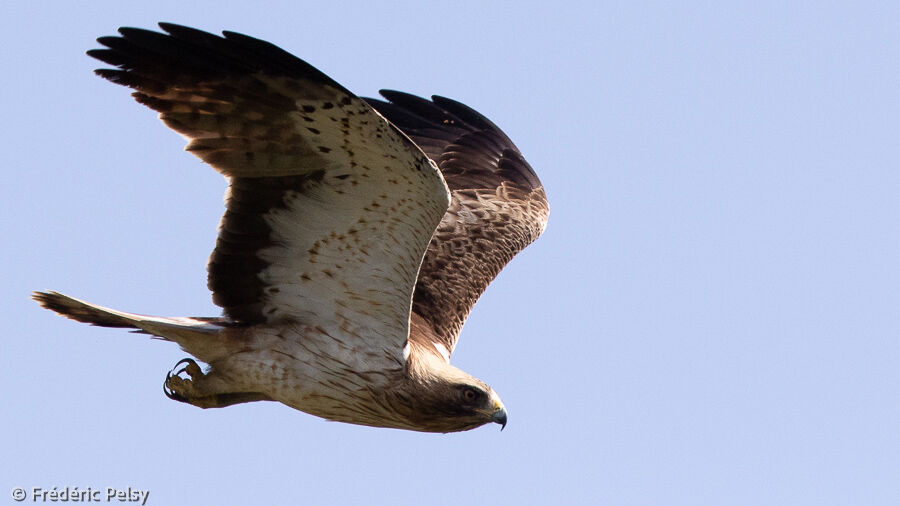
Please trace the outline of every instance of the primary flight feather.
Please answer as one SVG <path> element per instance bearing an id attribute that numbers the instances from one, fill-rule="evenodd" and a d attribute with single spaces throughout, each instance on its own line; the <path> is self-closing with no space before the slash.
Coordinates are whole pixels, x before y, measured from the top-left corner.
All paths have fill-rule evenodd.
<path id="1" fill-rule="evenodd" d="M 98 38 L 103 47 L 87 54 L 117 68 L 96 70 L 99 76 L 133 89 L 135 100 L 159 112 L 162 122 L 188 139 L 187 149 L 227 178 L 226 209 L 208 265 L 208 286 L 225 315 L 211 318 L 154 317 L 111 310 L 54 292 L 36 292 L 33 297 L 43 306 L 75 320 L 101 326 L 131 328 L 174 342 L 209 367 L 204 371 L 192 358 L 183 359 L 165 378 L 166 395 L 203 408 L 270 399 L 326 419 L 365 425 L 433 432 L 465 431 L 490 422 L 506 424 L 506 408 L 493 388 L 448 363 L 462 326 L 476 300 L 508 261 L 543 232 L 550 209 L 540 180 L 508 137 L 490 121 L 461 103 L 435 95 L 431 101 L 395 91 L 381 91 L 386 101 L 357 97 L 314 67 L 266 41 L 227 31 L 221 37 L 187 27 L 160 22 L 163 33 L 123 27 L 117 36 Z"/>

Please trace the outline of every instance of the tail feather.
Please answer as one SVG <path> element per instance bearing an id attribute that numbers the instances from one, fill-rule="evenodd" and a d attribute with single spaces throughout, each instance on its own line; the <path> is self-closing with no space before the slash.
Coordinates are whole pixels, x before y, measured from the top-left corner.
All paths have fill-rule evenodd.
<path id="1" fill-rule="evenodd" d="M 98 326 L 120 328 L 131 328 L 181 343 L 183 335 L 214 334 L 231 324 L 229 320 L 222 318 L 160 317 L 118 311 L 81 300 L 53 291 L 33 292 L 32 298 L 43 307 L 73 320 Z"/>
<path id="2" fill-rule="evenodd" d="M 63 316 L 79 322 L 106 327 L 139 329 L 135 322 L 135 317 L 139 318 L 144 315 L 136 315 L 120 312 L 99 306 L 52 291 L 46 292 L 33 292 L 32 297 L 38 304 Z"/>
<path id="3" fill-rule="evenodd" d="M 133 329 L 137 332 L 150 334 L 178 344 L 186 351 L 201 360 L 209 363 L 233 352 L 235 346 L 241 347 L 246 344 L 242 342 L 233 343 L 222 330 L 236 325 L 231 320 L 224 318 L 159 317 L 123 312 L 89 303 L 57 292 L 33 292 L 32 298 L 44 307 L 73 320 L 98 326 Z"/>

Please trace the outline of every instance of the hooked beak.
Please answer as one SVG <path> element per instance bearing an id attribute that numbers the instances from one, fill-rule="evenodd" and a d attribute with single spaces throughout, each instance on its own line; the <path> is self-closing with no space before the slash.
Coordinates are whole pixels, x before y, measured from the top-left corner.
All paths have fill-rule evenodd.
<path id="1" fill-rule="evenodd" d="M 501 431 L 504 429 L 507 423 L 507 413 L 503 404 L 499 399 L 495 398 L 493 405 L 494 410 L 490 420 L 501 425 Z"/>
<path id="2" fill-rule="evenodd" d="M 492 422 L 497 423 L 501 425 L 501 431 L 504 429 L 507 423 L 507 413 L 505 409 L 501 408 L 492 415 L 491 420 Z"/>

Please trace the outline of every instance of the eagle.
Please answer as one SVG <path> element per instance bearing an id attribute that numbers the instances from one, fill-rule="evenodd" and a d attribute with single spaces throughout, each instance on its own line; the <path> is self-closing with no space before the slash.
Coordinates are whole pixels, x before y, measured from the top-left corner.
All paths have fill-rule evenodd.
<path id="1" fill-rule="evenodd" d="M 491 422 L 506 426 L 507 412 L 499 395 L 487 384 L 449 363 L 463 325 L 476 300 L 511 258 L 543 233 L 550 209 L 541 181 L 511 140 L 494 123 L 462 103 L 435 95 L 430 100 L 397 91 L 381 90 L 382 99 L 359 98 L 313 66 L 269 42 L 226 30 L 220 36 L 171 23 L 159 23 L 162 32 L 126 27 L 96 41 L 103 47 L 87 54 L 113 67 L 95 70 L 100 77 L 132 89 L 135 100 L 158 112 L 161 121 L 187 139 L 186 149 L 225 176 L 228 186 L 215 247 L 208 261 L 208 284 L 214 303 L 224 309 L 221 317 L 156 317 L 113 310 L 49 290 L 31 295 L 40 305 L 70 319 L 99 326 L 125 328 L 173 342 L 193 357 L 179 361 L 165 378 L 164 393 L 172 399 L 206 409 L 256 401 L 275 401 L 324 419 L 368 426 L 443 433 L 469 430 Z"/>

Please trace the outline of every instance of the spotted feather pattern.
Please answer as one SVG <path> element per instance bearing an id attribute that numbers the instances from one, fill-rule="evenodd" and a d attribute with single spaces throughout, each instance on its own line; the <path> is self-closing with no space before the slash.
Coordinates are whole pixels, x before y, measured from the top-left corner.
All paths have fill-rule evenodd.
<path id="1" fill-rule="evenodd" d="M 97 70 L 100 76 L 134 89 L 135 99 L 159 112 L 161 120 L 188 139 L 187 149 L 227 177 L 230 183 L 216 247 L 209 261 L 209 283 L 215 302 L 223 307 L 227 317 L 239 324 L 299 322 L 335 334 L 369 335 L 372 345 L 401 360 L 408 333 L 411 298 L 421 260 L 430 239 L 449 204 L 448 190 L 437 168 L 417 146 L 366 103 L 305 62 L 267 42 L 227 31 L 223 38 L 194 29 L 162 23 L 163 33 L 131 28 L 120 29 L 120 36 L 97 39 L 108 49 L 90 50 L 89 54 L 118 68 Z"/>

